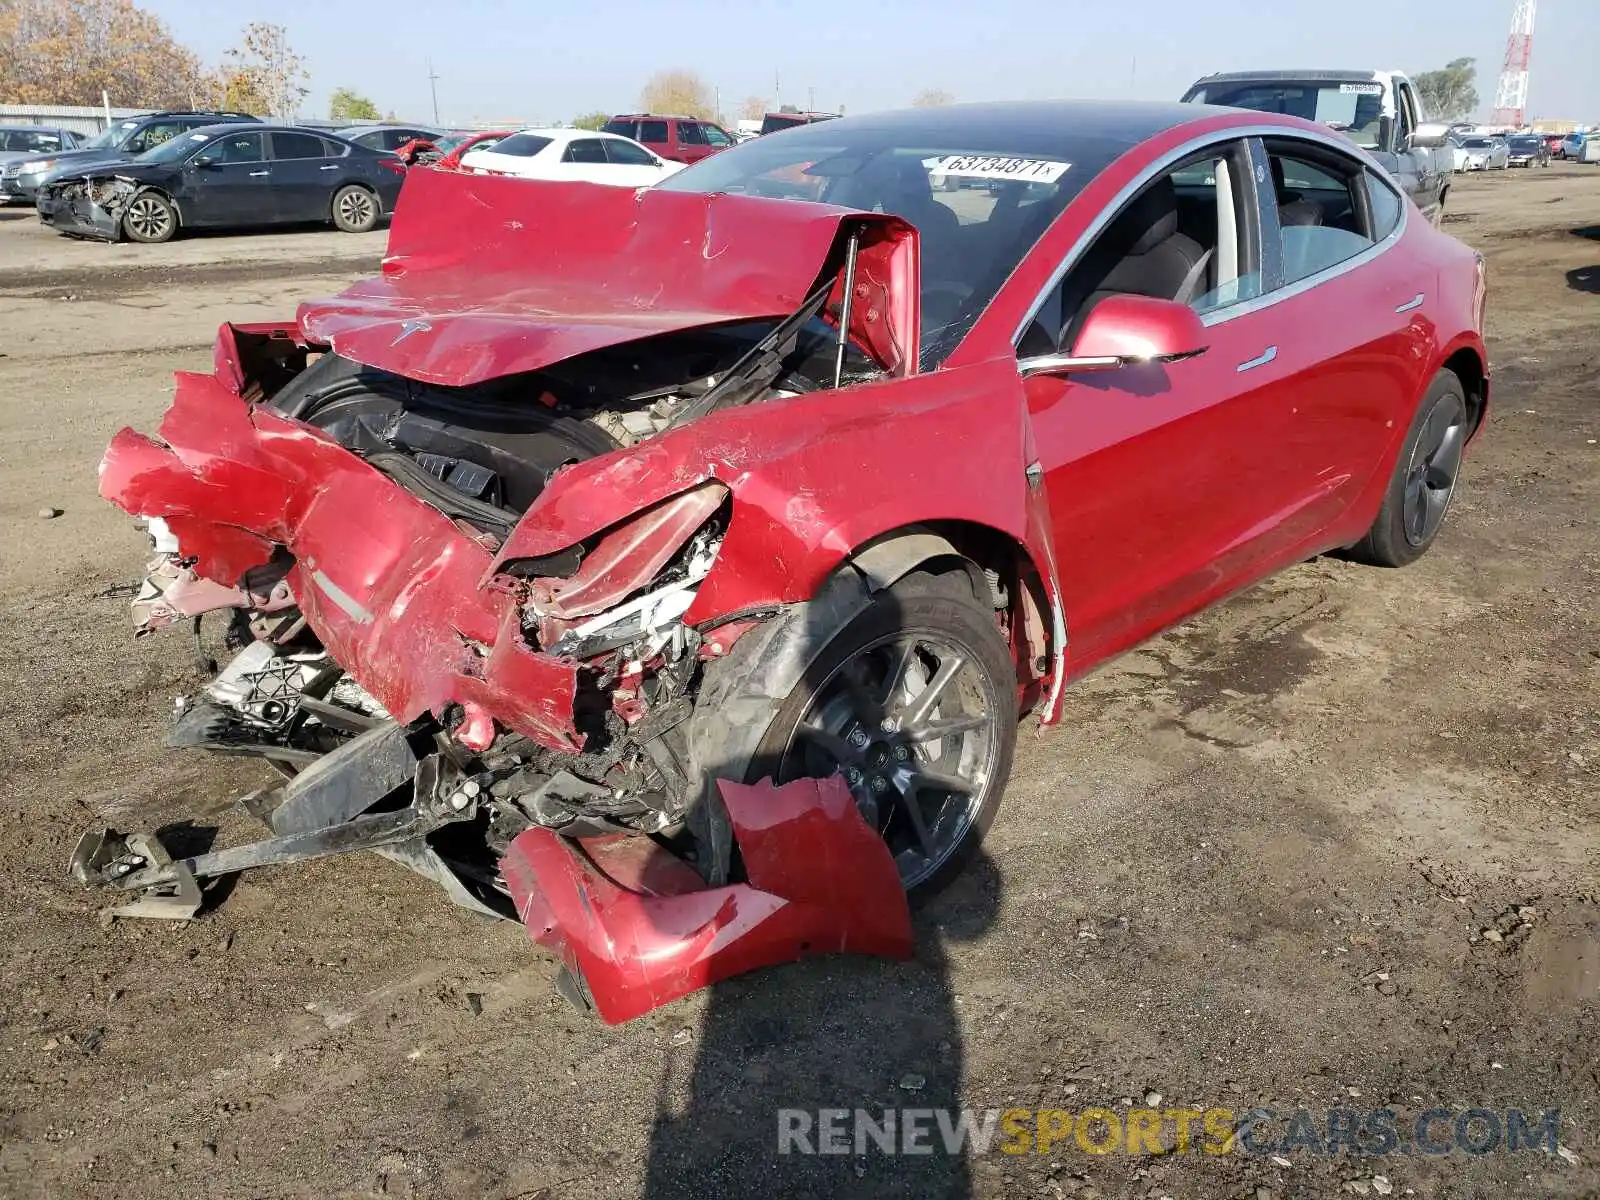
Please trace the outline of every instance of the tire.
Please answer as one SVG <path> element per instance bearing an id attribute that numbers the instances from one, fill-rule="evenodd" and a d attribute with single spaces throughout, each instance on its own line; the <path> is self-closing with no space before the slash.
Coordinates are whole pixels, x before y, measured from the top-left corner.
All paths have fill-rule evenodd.
<path id="1" fill-rule="evenodd" d="M 165 196 L 153 190 L 146 190 L 135 195 L 121 217 L 121 230 L 126 237 L 133 241 L 149 244 L 165 243 L 174 237 L 179 227 L 179 217 L 176 209 Z"/>
<path id="2" fill-rule="evenodd" d="M 977 851 L 1000 803 L 1010 770 L 1017 730 L 1016 676 L 1011 653 L 997 626 L 992 600 L 979 598 L 966 571 L 947 574 L 912 573 L 885 590 L 870 595 L 852 570 L 842 571 L 811 601 L 740 637 L 727 658 L 710 663 L 689 732 L 691 761 L 705 783 L 699 806 L 721 812 L 711 779 L 776 780 L 831 776 L 843 766 L 863 815 L 888 840 L 912 904 L 920 903 L 949 883 Z M 945 676 L 956 656 L 932 712 L 912 727 L 918 696 Z M 715 821 L 703 813 L 689 828 L 715 845 Z M 909 645 L 900 689 L 886 686 L 886 677 Z M 828 730 L 826 744 L 798 733 L 802 722 Z M 937 726 L 964 726 L 937 737 L 917 737 L 931 719 Z M 940 781 L 961 778 L 971 789 L 963 792 L 939 788 L 932 771 Z M 846 679 L 858 671 L 871 679 L 854 689 Z M 887 708 L 892 729 L 877 722 Z M 928 838 L 918 838 L 917 813 Z"/>
<path id="3" fill-rule="evenodd" d="M 1453 372 L 1445 371 L 1436 376 L 1420 404 L 1403 443 L 1378 516 L 1366 535 L 1350 549 L 1351 557 L 1376 566 L 1402 567 L 1420 558 L 1432 544 L 1445 517 L 1459 479 L 1463 446 L 1470 433 L 1469 411 L 1461 381 Z"/>
<path id="4" fill-rule="evenodd" d="M 332 198 L 330 211 L 333 224 L 342 231 L 350 233 L 362 233 L 370 231 L 376 226 L 381 215 L 381 205 L 375 193 L 361 185 L 350 184 L 342 187 L 335 192 Z"/>

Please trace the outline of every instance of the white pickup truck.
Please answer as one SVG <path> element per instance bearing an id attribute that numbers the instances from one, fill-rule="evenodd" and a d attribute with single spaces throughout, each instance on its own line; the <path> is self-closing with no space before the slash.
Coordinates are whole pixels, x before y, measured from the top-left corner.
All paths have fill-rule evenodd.
<path id="1" fill-rule="evenodd" d="M 1427 217 L 1438 225 L 1455 167 L 1446 124 L 1426 122 L 1415 84 L 1401 71 L 1309 70 L 1233 71 L 1209 75 L 1195 82 L 1182 98 L 1186 101 L 1293 115 L 1328 125 L 1368 151 L 1391 173 Z"/>

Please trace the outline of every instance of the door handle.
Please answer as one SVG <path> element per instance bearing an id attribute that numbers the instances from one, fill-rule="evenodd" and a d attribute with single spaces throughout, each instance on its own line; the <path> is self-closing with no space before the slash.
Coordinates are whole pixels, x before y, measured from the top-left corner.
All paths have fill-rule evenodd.
<path id="1" fill-rule="evenodd" d="M 1272 362 L 1277 356 L 1278 348 L 1274 345 L 1268 347 L 1257 357 L 1238 364 L 1236 371 L 1241 373 Z"/>
<path id="2" fill-rule="evenodd" d="M 270 171 L 264 170 L 263 171 L 251 172 L 249 173 L 249 177 L 265 177 L 270 175 Z"/>
<path id="3" fill-rule="evenodd" d="M 340 169 L 337 164 L 330 164 L 319 167 L 319 170 L 324 171 L 336 171 Z"/>
<path id="4" fill-rule="evenodd" d="M 1418 293 L 1411 299 L 1397 306 L 1394 311 L 1398 314 L 1408 312 L 1419 307 L 1424 303 L 1425 297 L 1424 293 Z"/>

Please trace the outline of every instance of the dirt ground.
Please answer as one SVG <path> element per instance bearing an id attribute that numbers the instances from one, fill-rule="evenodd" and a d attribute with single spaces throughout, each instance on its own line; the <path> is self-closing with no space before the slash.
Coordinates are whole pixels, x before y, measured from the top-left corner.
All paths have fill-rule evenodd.
<path id="1" fill-rule="evenodd" d="M 1459 182 L 1447 221 L 1490 259 L 1494 411 L 1439 544 L 1413 569 L 1383 572 L 1328 559 L 1306 563 L 1173 632 L 1074 690 L 1061 728 L 1025 737 L 987 858 L 920 915 L 914 963 L 826 959 L 743 977 L 616 1030 L 580 1016 L 550 990 L 555 970 L 519 927 L 454 910 L 432 886 L 371 855 L 246 876 L 215 909 L 185 924 L 96 921 L 97 901 L 66 878 L 67 854 L 85 827 L 153 828 L 186 818 L 238 841 L 257 832 L 230 802 L 265 781 L 258 766 L 161 749 L 172 699 L 198 683 L 184 637 L 131 642 L 125 604 L 148 548 L 130 520 L 96 498 L 95 462 L 117 427 L 154 428 L 175 368 L 205 369 L 218 322 L 278 315 L 375 267 L 383 240 L 313 232 L 117 248 L 63 241 L 20 212 L 0 212 L 0 513 L 10 551 L 0 583 L 0 746 L 5 758 L 0 866 L 0 1195 L 45 1197 L 1026 1196 L 1060 1197 L 1595 1196 L 1600 1188 L 1600 432 L 1600 169 L 1563 166 Z M 1373 1157 L 1085 1154 L 1069 1141 L 1042 1155 L 779 1157 L 777 1110 L 828 1107 L 1124 1108 L 1155 1091 L 1167 1107 L 1560 1109 L 1562 1157 L 1529 1152 Z"/>

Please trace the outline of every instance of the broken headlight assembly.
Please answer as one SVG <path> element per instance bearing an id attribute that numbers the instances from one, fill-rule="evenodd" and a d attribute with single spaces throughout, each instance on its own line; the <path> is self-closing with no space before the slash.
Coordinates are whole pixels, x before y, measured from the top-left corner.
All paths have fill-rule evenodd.
<path id="1" fill-rule="evenodd" d="M 570 575 L 531 578 L 523 625 L 540 650 L 582 661 L 623 649 L 628 660 L 643 664 L 662 655 L 675 660 L 686 647 L 689 631 L 680 623 L 715 560 L 726 527 L 730 493 L 724 485 L 711 481 L 657 504 L 612 527 L 594 540 Z M 557 555 L 554 559 L 528 560 L 509 565 L 513 572 L 522 575 L 570 555 Z"/>

